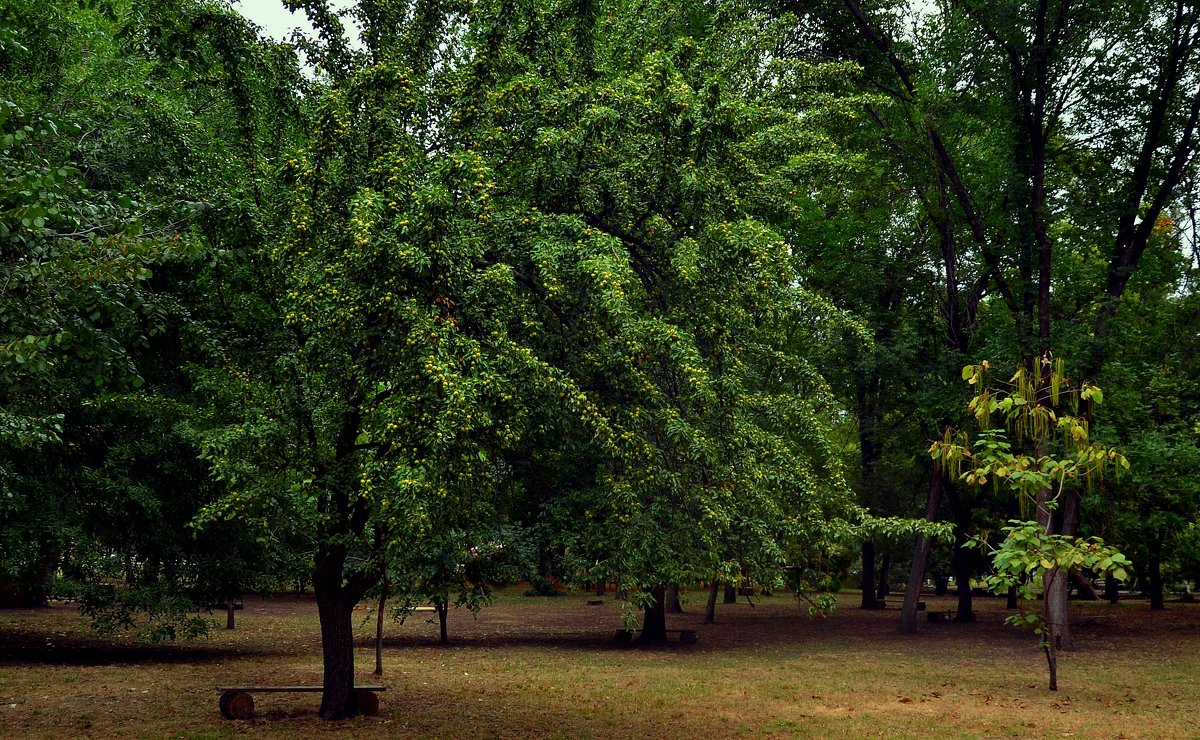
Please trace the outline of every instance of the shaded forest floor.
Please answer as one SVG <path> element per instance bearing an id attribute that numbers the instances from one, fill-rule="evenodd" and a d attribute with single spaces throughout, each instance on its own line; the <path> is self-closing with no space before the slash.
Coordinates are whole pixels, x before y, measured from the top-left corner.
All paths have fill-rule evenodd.
<path id="1" fill-rule="evenodd" d="M 588 606 L 582 592 L 551 598 L 527 598 L 511 588 L 475 620 L 465 611 L 450 614 L 450 646 L 437 645 L 437 627 L 423 614 L 387 624 L 380 715 L 324 724 L 317 717 L 319 694 L 260 694 L 252 721 L 224 721 L 217 710 L 217 684 L 320 684 L 321 667 L 316 608 L 310 597 L 249 598 L 233 632 L 215 624 L 210 639 L 154 647 L 94 637 L 74 606 L 0 611 L 0 737 L 147 737 L 220 738 L 246 734 L 294 738 L 335 733 L 356 737 L 785 737 L 948 736 L 1200 737 L 1200 605 L 1172 603 L 1166 612 L 1152 613 L 1145 601 L 1071 604 L 1080 650 L 1060 657 L 1060 692 L 1046 691 L 1046 664 L 1032 634 L 1004 626 L 1003 599 L 977 599 L 978 622 L 966 624 L 921 624 L 920 635 L 897 635 L 898 609 L 861 612 L 856 591 L 840 594 L 841 608 L 830 617 L 810 619 L 790 595 L 718 606 L 717 625 L 701 626 L 703 594 L 693 592 L 685 614 L 669 616 L 670 627 L 697 629 L 699 642 L 648 648 L 618 644 L 611 638 L 621 623 L 620 606 L 609 596 L 601 606 Z M 364 609 L 357 623 L 359 681 L 372 683 L 374 618 Z M 953 608 L 952 599 L 927 598 L 931 610 Z"/>

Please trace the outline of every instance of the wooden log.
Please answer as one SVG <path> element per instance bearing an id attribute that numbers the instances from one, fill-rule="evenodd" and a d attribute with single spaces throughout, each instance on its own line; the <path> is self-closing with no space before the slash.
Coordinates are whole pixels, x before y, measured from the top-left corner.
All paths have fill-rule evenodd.
<path id="1" fill-rule="evenodd" d="M 356 691 L 355 701 L 358 714 L 365 716 L 374 716 L 378 714 L 379 710 L 379 699 L 377 693 L 367 690 Z"/>
<path id="2" fill-rule="evenodd" d="M 254 712 L 254 701 L 252 696 L 248 693 L 240 691 L 225 691 L 219 701 L 219 707 L 223 716 L 228 719 L 235 720 L 248 720 L 253 718 Z"/>

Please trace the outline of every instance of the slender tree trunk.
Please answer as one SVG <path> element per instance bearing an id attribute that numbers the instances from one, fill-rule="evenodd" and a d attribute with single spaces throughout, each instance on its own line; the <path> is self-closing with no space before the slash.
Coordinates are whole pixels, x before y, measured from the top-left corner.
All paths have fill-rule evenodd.
<path id="1" fill-rule="evenodd" d="M 231 630 L 235 629 L 235 601 L 231 598 L 227 598 L 226 605 L 226 629 Z"/>
<path id="2" fill-rule="evenodd" d="M 683 608 L 680 601 L 680 588 L 678 584 L 670 584 L 666 590 L 666 599 L 665 606 L 668 613 L 683 613 Z"/>
<path id="3" fill-rule="evenodd" d="M 390 587 L 390 579 L 385 575 L 382 582 L 380 598 L 378 603 L 375 648 L 375 666 L 374 675 L 383 676 L 383 665 L 382 661 L 383 647 L 383 633 L 384 617 L 386 609 L 386 602 L 389 595 Z"/>
<path id="4" fill-rule="evenodd" d="M 891 556 L 889 552 L 884 554 L 879 570 L 878 585 L 876 591 L 876 596 L 877 600 L 882 601 L 886 596 L 890 594 L 890 586 L 888 582 L 888 578 L 891 561 Z"/>
<path id="5" fill-rule="evenodd" d="M 901 633 L 913 633 L 917 632 L 916 621 L 916 613 L 930 548 L 930 539 L 924 534 L 917 536 L 914 556 L 906 588 L 904 602 L 901 610 L 900 629 Z M 927 522 L 935 522 L 940 504 L 942 492 L 942 477 L 939 470 L 931 470 L 931 481 L 925 516 Z"/>
<path id="6" fill-rule="evenodd" d="M 952 561 L 956 583 L 956 590 L 958 601 L 955 621 L 962 622 L 974 621 L 973 598 L 971 588 L 971 578 L 974 572 L 972 553 L 966 547 L 969 537 L 971 525 L 970 505 L 952 484 L 944 484 L 945 488 L 955 519 L 955 540 Z"/>
<path id="7" fill-rule="evenodd" d="M 714 578 L 710 585 L 703 623 L 707 625 L 715 623 L 715 608 L 720 587 L 720 583 Z"/>
<path id="8" fill-rule="evenodd" d="M 1105 576 L 1105 583 L 1104 598 L 1111 604 L 1117 604 L 1119 600 L 1118 582 L 1115 576 L 1110 573 Z"/>
<path id="9" fill-rule="evenodd" d="M 875 542 L 865 541 L 861 545 L 861 570 L 860 574 L 861 596 L 860 608 L 870 610 L 878 608 L 876 599 L 874 595 L 875 567 Z"/>
<path id="10" fill-rule="evenodd" d="M 1045 581 L 1045 597 L 1049 611 L 1053 619 L 1056 639 L 1054 644 L 1055 652 L 1075 650 L 1074 643 L 1069 621 L 1069 599 L 1070 579 L 1068 573 L 1062 573 L 1063 577 Z M 1062 535 L 1073 536 L 1078 533 L 1079 511 L 1079 502 L 1078 495 L 1072 492 L 1063 493 L 1062 509 Z"/>
<path id="11" fill-rule="evenodd" d="M 1155 610 L 1161 610 L 1165 609 L 1164 593 L 1161 572 L 1161 550 L 1157 547 L 1151 547 L 1148 560 L 1148 574 L 1150 598 L 1150 609 Z"/>
<path id="12" fill-rule="evenodd" d="M 1019 608 L 1017 585 L 1009 586 L 1006 597 L 1006 608 L 1011 610 Z"/>
<path id="13" fill-rule="evenodd" d="M 447 627 L 448 607 L 448 602 L 437 600 L 434 604 L 439 620 L 439 643 L 443 645 L 448 644 L 448 631 Z"/>
<path id="14" fill-rule="evenodd" d="M 650 643 L 655 642 L 665 642 L 667 638 L 665 615 L 665 588 L 660 586 L 652 590 L 653 603 L 645 609 L 641 637 L 641 641 Z"/>

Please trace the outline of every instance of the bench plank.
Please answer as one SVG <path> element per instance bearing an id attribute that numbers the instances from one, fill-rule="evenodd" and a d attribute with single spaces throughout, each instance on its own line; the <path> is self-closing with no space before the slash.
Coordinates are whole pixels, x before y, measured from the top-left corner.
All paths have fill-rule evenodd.
<path id="1" fill-rule="evenodd" d="M 322 692 L 324 687 L 318 686 L 218 686 L 215 690 L 223 692 L 268 693 L 299 692 Z M 354 691 L 386 691 L 387 687 L 380 685 L 355 685 Z"/>

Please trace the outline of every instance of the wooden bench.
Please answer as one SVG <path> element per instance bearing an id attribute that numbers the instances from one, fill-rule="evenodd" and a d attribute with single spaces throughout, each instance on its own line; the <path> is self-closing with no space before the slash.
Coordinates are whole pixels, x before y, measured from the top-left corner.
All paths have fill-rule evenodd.
<path id="1" fill-rule="evenodd" d="M 692 644 L 698 641 L 697 631 L 689 629 L 666 629 L 667 634 L 678 634 L 679 642 L 685 644 Z M 614 634 L 614 640 L 618 642 L 625 643 L 631 642 L 635 634 L 642 631 L 640 628 L 631 630 L 621 629 L 616 630 Z"/>
<path id="2" fill-rule="evenodd" d="M 247 720 L 254 717 L 254 700 L 252 694 L 259 693 L 322 692 L 324 687 L 318 686 L 219 686 L 215 689 L 220 692 L 219 707 L 222 715 L 227 719 Z M 387 687 L 380 685 L 363 685 L 354 687 L 355 704 L 359 715 L 373 716 L 378 713 L 379 703 L 377 692 L 385 691 Z"/>

